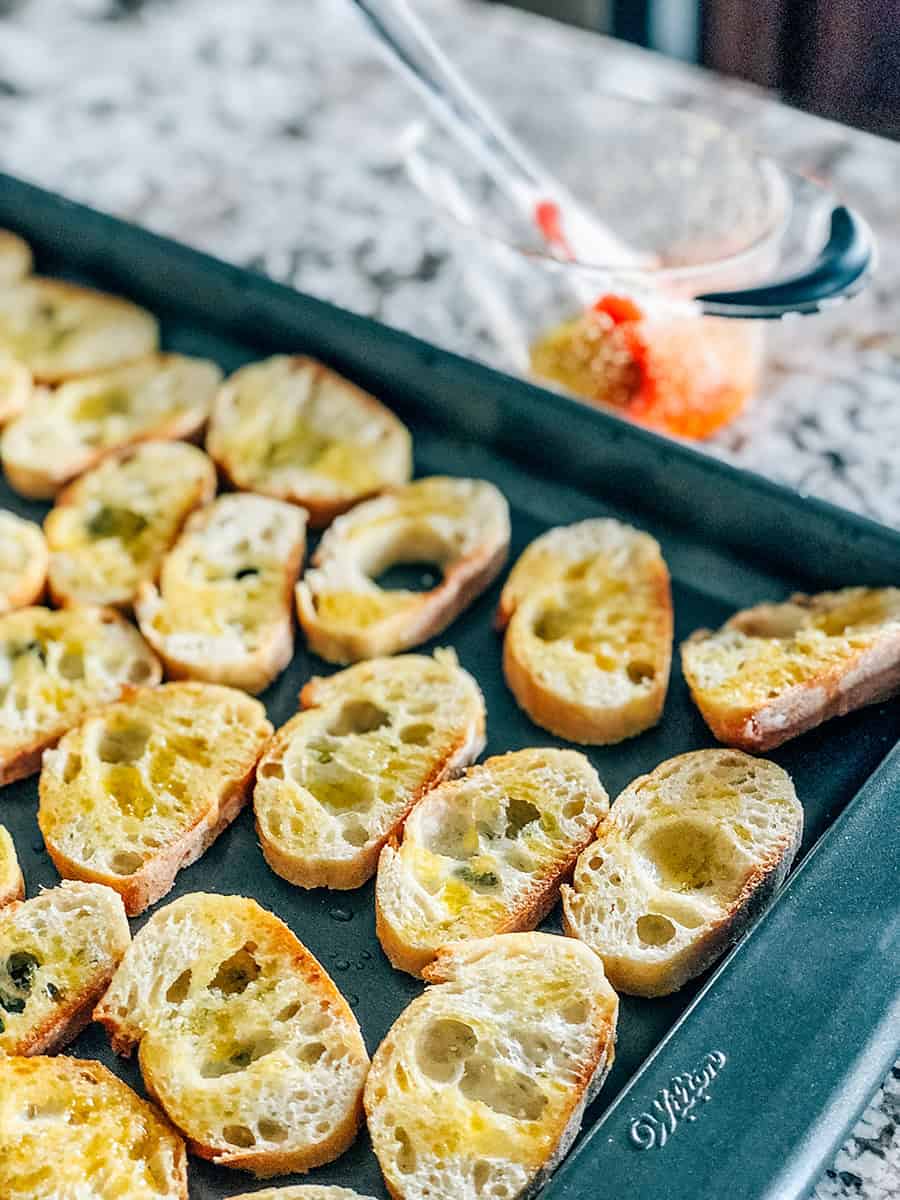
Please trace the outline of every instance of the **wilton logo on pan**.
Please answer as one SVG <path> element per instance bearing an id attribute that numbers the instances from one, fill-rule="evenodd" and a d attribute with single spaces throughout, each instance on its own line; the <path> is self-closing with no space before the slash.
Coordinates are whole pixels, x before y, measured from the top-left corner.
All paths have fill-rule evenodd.
<path id="1" fill-rule="evenodd" d="M 631 1143 L 640 1150 L 646 1150 L 663 1147 L 682 1121 L 694 1122 L 700 1114 L 695 1110 L 698 1102 L 707 1102 L 710 1098 L 708 1090 L 711 1083 L 726 1062 L 726 1054 L 717 1050 L 707 1053 L 698 1069 L 675 1076 L 669 1082 L 668 1086 L 661 1089 L 652 1103 L 650 1111 L 643 1112 L 632 1120 L 629 1132 Z"/>

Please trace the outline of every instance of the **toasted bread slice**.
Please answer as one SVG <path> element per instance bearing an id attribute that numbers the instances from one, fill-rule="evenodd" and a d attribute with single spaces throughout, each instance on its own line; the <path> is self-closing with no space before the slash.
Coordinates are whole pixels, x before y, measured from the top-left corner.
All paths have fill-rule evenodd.
<path id="1" fill-rule="evenodd" d="M 0 428 L 17 417 L 24 411 L 33 393 L 33 383 L 30 371 L 24 364 L 0 352 Z"/>
<path id="2" fill-rule="evenodd" d="M 13 283 L 28 275 L 32 268 L 32 253 L 29 245 L 24 239 L 6 229 L 0 229 L 0 287 Z"/>
<path id="3" fill-rule="evenodd" d="M 95 1003 L 102 996 L 130 942 L 129 927 L 120 898 L 112 890 L 93 884 L 63 882 L 59 887 L 44 891 L 27 901 L 13 903 L 0 910 L 0 1054 L 32 1055 L 56 1051 L 69 1042 L 90 1022 Z"/>
<path id="4" fill-rule="evenodd" d="M 30 276 L 0 289 L 0 349 L 26 364 L 37 382 L 52 384 L 135 362 L 154 351 L 158 344 L 158 327 L 155 318 L 148 312 L 127 300 L 57 279 Z"/>
<path id="5" fill-rule="evenodd" d="M 609 744 L 631 737 L 659 722 L 668 686 L 673 630 L 673 619 L 669 575 L 657 542 L 650 536 L 612 519 L 594 519 L 548 531 L 527 548 L 512 570 L 502 593 L 497 616 L 498 628 L 506 630 L 503 652 L 504 675 L 517 701 L 535 723 L 568 740 L 586 744 Z"/>
<path id="6" fill-rule="evenodd" d="M 221 1165 L 246 1169 L 259 1176 L 306 1170 L 334 1159 L 354 1141 L 362 1113 L 362 1090 L 369 1062 L 355 1016 L 323 968 L 281 921 L 252 900 L 236 896 L 190 894 L 159 910 L 136 936 L 94 1017 L 106 1026 L 116 1051 L 127 1054 L 139 1043 L 139 1060 L 145 1083 L 175 1125 L 185 1133 L 192 1151 Z"/>
<path id="7" fill-rule="evenodd" d="M 68 382 L 54 391 L 43 393 L 27 412 L 7 426 L 0 442 L 5 473 L 11 486 L 25 496 L 41 499 L 54 498 L 64 485 L 115 452 L 146 440 L 172 440 L 195 437 L 203 428 L 221 372 L 212 362 L 174 354 L 155 354 L 130 365 Z"/>
<path id="8" fill-rule="evenodd" d="M 236 494 L 223 496 L 190 518 L 179 540 L 163 562 L 158 588 L 147 581 L 139 587 L 135 608 L 142 633 L 164 661 L 169 677 L 199 679 L 235 686 L 258 694 L 291 662 L 294 640 L 292 593 L 305 553 L 305 513 L 295 506 L 261 496 Z"/>
<path id="9" fill-rule="evenodd" d="M 186 1155 L 183 1142 L 155 1106 L 142 1099 L 99 1062 L 62 1057 L 24 1057 L 0 1057 L 0 1193 L 8 1200 L 109 1200 L 117 1196 L 133 1200 L 188 1200 Z"/>
<path id="10" fill-rule="evenodd" d="M 324 536 L 314 556 L 313 565 L 296 589 L 299 617 L 311 649 L 330 662 L 345 663 L 394 653 L 417 645 L 443 631 L 496 577 L 507 557 L 510 532 L 509 513 L 505 497 L 491 484 L 480 480 L 430 476 L 362 504 L 336 520 Z M 434 564 L 444 576 L 438 585 L 426 592 L 380 588 L 373 580 L 392 565 L 418 562 Z"/>
<path id="11" fill-rule="evenodd" d="M 44 750 L 53 745 L 88 712 L 121 697 L 138 685 L 154 686 L 162 678 L 161 666 L 136 630 L 112 610 L 88 608 L 57 611 L 32 606 L 0 617 L 0 786 L 38 771 Z"/>
<path id="12" fill-rule="evenodd" d="M 629 785 L 613 804 L 608 820 L 601 824 L 596 841 L 583 852 L 576 867 L 573 887 L 563 887 L 564 925 L 568 933 L 583 940 L 603 959 L 608 978 L 618 991 L 652 997 L 673 992 L 710 965 L 737 939 L 783 883 L 800 844 L 804 816 L 789 775 L 777 764 L 732 750 L 701 750 L 670 759 Z"/>
<path id="13" fill-rule="evenodd" d="M 44 591 L 49 561 L 48 549 L 40 526 L 4 510 L 0 510 L 0 615 L 12 610 L 34 604 L 40 600 Z"/>
<path id="14" fill-rule="evenodd" d="M 374 1200 L 372 1198 L 342 1187 L 329 1185 L 297 1185 L 280 1188 L 268 1188 L 252 1193 L 245 1193 L 230 1200 Z"/>
<path id="15" fill-rule="evenodd" d="M 393 1025 L 375 1055 L 365 1091 L 365 1105 L 371 1140 L 391 1196 L 398 1200 L 481 1200 L 488 1196 L 513 1200 L 534 1194 L 562 1158 L 577 1134 L 585 1108 L 602 1085 L 613 1059 L 619 1001 L 605 978 L 601 961 L 578 942 L 544 933 L 499 935 L 445 947 L 425 974 L 435 985 L 411 1003 Z"/>
<path id="16" fill-rule="evenodd" d="M 188 683 L 143 690 L 92 715 L 63 738 L 56 750 L 46 753 L 40 780 L 39 823 L 50 857 L 63 877 L 103 883 L 121 894 L 130 917 L 139 913 L 170 891 L 178 870 L 196 861 L 238 814 L 251 794 L 257 759 L 273 731 L 261 704 L 236 690 L 207 684 Z"/>
<path id="17" fill-rule="evenodd" d="M 888 698 L 900 692 L 900 588 L 850 588 L 811 596 L 797 594 L 783 604 L 764 604 L 735 614 L 718 632 L 696 631 L 682 646 L 683 671 L 695 703 L 716 738 L 723 743 L 756 752 L 767 751 L 833 717 Z"/>
<path id="18" fill-rule="evenodd" d="M 260 763 L 254 797 L 257 829 L 265 858 L 278 874 L 301 887 L 359 888 L 375 871 L 382 845 L 397 834 L 411 808 L 431 788 L 471 763 L 484 748 L 485 712 L 483 697 L 473 678 L 459 667 L 454 651 L 438 650 L 434 657 L 411 655 L 362 663 L 326 678 L 314 678 L 303 688 L 300 699 L 304 710 L 279 730 Z"/>
<path id="19" fill-rule="evenodd" d="M 361 500 L 408 481 L 412 471 L 412 444 L 409 432 L 399 419 L 374 398 L 320 363 L 308 358 L 279 355 L 241 368 L 228 379 L 216 398 L 207 439 L 208 451 L 234 486 L 299 504 L 307 510 L 312 527 L 322 527 Z"/>
<path id="20" fill-rule="evenodd" d="M 576 751 L 550 749 L 527 749 L 487 759 L 483 765 L 470 769 L 461 779 L 440 785 L 425 796 L 407 818 L 400 847 L 386 845 L 379 860 L 376 890 L 376 932 L 394 967 L 419 975 L 441 946 L 453 941 L 510 931 L 533 929 L 552 907 L 579 854 L 592 841 L 598 822 L 608 810 L 608 797 L 588 759 Z"/>
<path id="21" fill-rule="evenodd" d="M 24 879 L 19 864 L 13 840 L 5 826 L 0 825 L 0 908 L 14 901 L 24 899 L 25 892 Z"/>
<path id="22" fill-rule="evenodd" d="M 172 547 L 186 518 L 196 507 L 211 502 L 216 492 L 216 470 L 211 461 L 200 449 L 182 442 L 146 442 L 107 459 L 64 489 L 43 525 L 50 551 L 49 586 L 52 599 L 58 604 L 90 604 L 130 607 L 141 582 L 156 580 L 165 554 Z"/>

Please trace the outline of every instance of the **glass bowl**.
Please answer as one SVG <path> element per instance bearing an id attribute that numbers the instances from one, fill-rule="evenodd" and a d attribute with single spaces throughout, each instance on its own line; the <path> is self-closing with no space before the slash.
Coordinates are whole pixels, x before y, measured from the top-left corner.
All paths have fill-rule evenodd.
<path id="1" fill-rule="evenodd" d="M 457 231 L 465 282 L 489 327 L 498 365 L 522 374 L 533 374 L 533 347 L 607 293 L 630 295 L 649 314 L 674 306 L 685 305 L 679 319 L 713 327 L 685 304 L 702 293 L 748 286 L 795 270 L 821 246 L 833 200 L 830 195 L 787 172 L 714 121 L 695 114 L 609 94 L 545 93 L 538 87 L 531 96 L 490 97 L 496 109 L 521 142 L 586 210 L 632 250 L 641 263 L 639 269 L 616 262 L 560 261 L 549 250 L 533 218 L 510 201 L 506 191 L 442 127 L 427 119 L 414 122 L 404 134 L 404 160 L 410 179 Z M 737 347 L 744 392 L 752 391 L 761 349 L 761 323 L 727 322 L 732 327 L 703 346 L 702 364 L 724 379 Z M 704 437 L 719 425 L 687 423 L 646 422 L 666 431 Z M 743 407 L 732 394 L 721 424 Z M 683 338 L 690 375 L 690 331 Z M 599 402 L 601 397 L 573 389 L 581 398 Z"/>

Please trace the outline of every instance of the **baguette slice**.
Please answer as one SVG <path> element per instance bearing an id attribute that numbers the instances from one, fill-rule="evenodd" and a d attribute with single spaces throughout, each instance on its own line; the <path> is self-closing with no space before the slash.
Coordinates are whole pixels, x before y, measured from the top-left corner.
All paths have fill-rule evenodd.
<path id="1" fill-rule="evenodd" d="M 36 524 L 4 510 L 0 510 L 0 615 L 15 609 L 32 605 L 39 601 L 44 591 L 49 561 L 48 549 L 41 528 Z"/>
<path id="2" fill-rule="evenodd" d="M 860 587 L 810 596 L 798 594 L 785 603 L 761 605 L 735 614 L 718 632 L 696 631 L 682 646 L 683 671 L 695 703 L 718 741 L 754 752 L 767 751 L 829 719 L 886 699 L 900 692 L 900 588 L 869 589 Z"/>
<path id="3" fill-rule="evenodd" d="M 186 1153 L 183 1142 L 155 1106 L 142 1099 L 99 1062 L 64 1057 L 0 1057 L 0 1194 L 7 1200 L 106 1200 L 116 1196 L 133 1200 L 188 1200 Z"/>
<path id="4" fill-rule="evenodd" d="M 230 1200 L 375 1200 L 372 1198 L 342 1187 L 329 1185 L 297 1185 L 280 1188 L 268 1188 L 252 1193 L 245 1193 Z"/>
<path id="5" fill-rule="evenodd" d="M 373 397 L 313 359 L 280 355 L 245 366 L 230 376 L 216 398 L 207 439 L 207 448 L 233 486 L 302 505 L 307 510 L 312 527 L 320 528 L 361 500 L 378 494 L 388 486 L 406 484 L 412 473 L 412 446 L 410 434 L 397 417 Z"/>
<path id="6" fill-rule="evenodd" d="M 33 383 L 31 374 L 26 365 L 0 352 L 0 428 L 22 414 L 33 394 Z"/>
<path id="7" fill-rule="evenodd" d="M 483 765 L 470 769 L 460 780 L 444 783 L 427 794 L 407 818 L 400 847 L 388 844 L 380 856 L 376 887 L 376 932 L 393 966 L 420 975 L 441 946 L 453 941 L 510 931 L 533 929 L 556 903 L 561 881 L 569 875 L 579 854 L 592 841 L 598 822 L 608 810 L 608 797 L 588 759 L 572 750 L 528 749 L 487 759 Z"/>
<path id="8" fill-rule="evenodd" d="M 38 771 L 43 753 L 87 713 L 132 691 L 136 685 L 154 686 L 162 678 L 161 666 L 137 631 L 120 616 L 109 610 L 90 608 L 55 611 L 32 606 L 0 617 L 0 786 Z"/>
<path id="9" fill-rule="evenodd" d="M 36 398 L 29 410 L 5 428 L 0 444 L 6 476 L 11 486 L 25 496 L 41 499 L 53 499 L 66 483 L 117 451 L 146 440 L 172 440 L 195 437 L 203 429 L 221 373 L 214 363 L 176 354 L 155 354 L 132 364 L 74 380 Z"/>
<path id="10" fill-rule="evenodd" d="M 191 1151 L 220 1165 L 243 1168 L 259 1176 L 306 1170 L 334 1159 L 354 1141 L 362 1114 L 362 1089 L 370 1062 L 353 1012 L 322 967 L 281 921 L 252 900 L 236 896 L 190 894 L 159 910 L 136 936 L 94 1017 L 108 1029 L 115 1051 L 127 1054 L 139 1043 L 139 1061 L 146 1086 L 188 1140 Z"/>
<path id="11" fill-rule="evenodd" d="M 131 363 L 152 353 L 158 345 L 158 325 L 150 313 L 127 300 L 60 280 L 30 276 L 0 289 L 0 348 L 27 365 L 38 382 L 52 384 Z"/>
<path id="12" fill-rule="evenodd" d="M 362 504 L 336 520 L 324 536 L 313 558 L 313 565 L 296 589 L 299 617 L 311 649 L 330 662 L 345 663 L 395 653 L 417 645 L 442 632 L 496 577 L 506 559 L 510 535 L 509 510 L 503 495 L 491 484 L 480 480 L 430 476 Z M 439 584 L 427 592 L 382 589 L 373 580 L 392 565 L 418 562 L 434 563 L 444 576 Z"/>
<path id="13" fill-rule="evenodd" d="M 473 678 L 459 666 L 453 650 L 438 650 L 434 657 L 411 655 L 362 663 L 326 678 L 313 678 L 299 696 L 304 710 L 280 729 L 260 762 L 254 796 L 257 829 L 265 858 L 275 872 L 298 886 L 347 889 L 361 886 L 376 870 L 379 852 L 389 837 L 397 835 L 409 811 L 428 790 L 471 763 L 484 748 L 485 710 L 483 697 Z"/>
<path id="14" fill-rule="evenodd" d="M 293 655 L 294 635 L 292 593 L 305 553 L 305 513 L 292 505 L 253 494 L 224 495 L 189 519 L 178 542 L 164 560 L 158 588 L 147 581 L 139 587 L 135 609 L 142 632 L 164 663 L 170 677 L 202 679 L 259 693 L 287 666 Z"/>
<path id="15" fill-rule="evenodd" d="M 573 887 L 563 887 L 564 928 L 584 941 L 602 958 L 610 982 L 619 991 L 642 996 L 667 995 L 709 967 L 739 937 L 783 883 L 800 844 L 804 815 L 789 775 L 776 764 L 732 750 L 700 750 L 668 760 L 627 787 L 613 805 L 608 819 L 600 827 L 597 840 L 583 852 L 576 867 Z"/>
<path id="16" fill-rule="evenodd" d="M 24 239 L 6 229 L 0 229 L 0 286 L 4 286 L 14 283 L 28 275 L 32 268 L 32 253 L 29 245 Z"/>
<path id="17" fill-rule="evenodd" d="M 13 840 L 5 826 L 0 825 L 0 908 L 14 901 L 23 900 L 25 895 L 24 879 L 19 864 Z"/>
<path id="18" fill-rule="evenodd" d="M 46 755 L 40 781 L 39 824 L 50 856 L 61 876 L 105 884 L 122 895 L 129 917 L 138 914 L 170 891 L 178 871 L 196 861 L 235 818 L 251 795 L 257 759 L 273 730 L 260 703 L 236 690 L 192 682 L 144 690 L 87 718 Z"/>
<path id="19" fill-rule="evenodd" d="M 73 1040 L 91 1020 L 92 1010 L 102 996 L 131 940 L 123 903 L 113 891 L 100 885 L 63 882 L 59 887 L 44 891 L 27 901 L 13 903 L 0 910 L 0 1054 L 33 1055 L 56 1051 Z"/>
<path id="20" fill-rule="evenodd" d="M 498 628 L 506 630 L 503 652 L 504 676 L 519 705 L 537 725 L 569 740 L 586 744 L 609 744 L 631 737 L 659 722 L 668 686 L 673 629 L 669 574 L 655 539 L 612 519 L 592 519 L 570 526 L 551 529 L 530 545 L 516 563 L 502 592 L 497 618 Z"/>
<path id="21" fill-rule="evenodd" d="M 578 1132 L 585 1107 L 600 1089 L 613 1061 L 618 1003 L 598 957 L 575 941 L 539 932 L 501 935 L 445 947 L 425 975 L 434 983 L 401 1014 L 376 1052 L 364 1095 L 371 1140 L 391 1196 L 398 1200 L 482 1200 L 488 1196 L 514 1200 L 536 1192 L 564 1156 Z"/>
<path id="22" fill-rule="evenodd" d="M 107 459 L 64 489 L 43 525 L 51 554 L 49 574 L 50 595 L 56 604 L 90 604 L 130 607 L 141 582 L 156 580 L 165 554 L 173 545 L 186 518 L 196 507 L 211 502 L 216 492 L 216 471 L 210 459 L 198 448 L 181 442 L 146 442 Z"/>

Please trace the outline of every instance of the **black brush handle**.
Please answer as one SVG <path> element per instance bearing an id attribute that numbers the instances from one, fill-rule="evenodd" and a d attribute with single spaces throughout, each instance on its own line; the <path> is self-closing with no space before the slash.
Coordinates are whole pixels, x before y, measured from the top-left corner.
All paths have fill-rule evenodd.
<path id="1" fill-rule="evenodd" d="M 875 264 L 875 241 L 868 223 L 855 211 L 845 206 L 838 206 L 832 212 L 829 238 L 822 251 L 810 267 L 792 276 L 744 290 L 707 294 L 696 297 L 705 315 L 751 319 L 779 319 L 790 314 L 809 315 L 855 295 L 866 286 Z"/>

